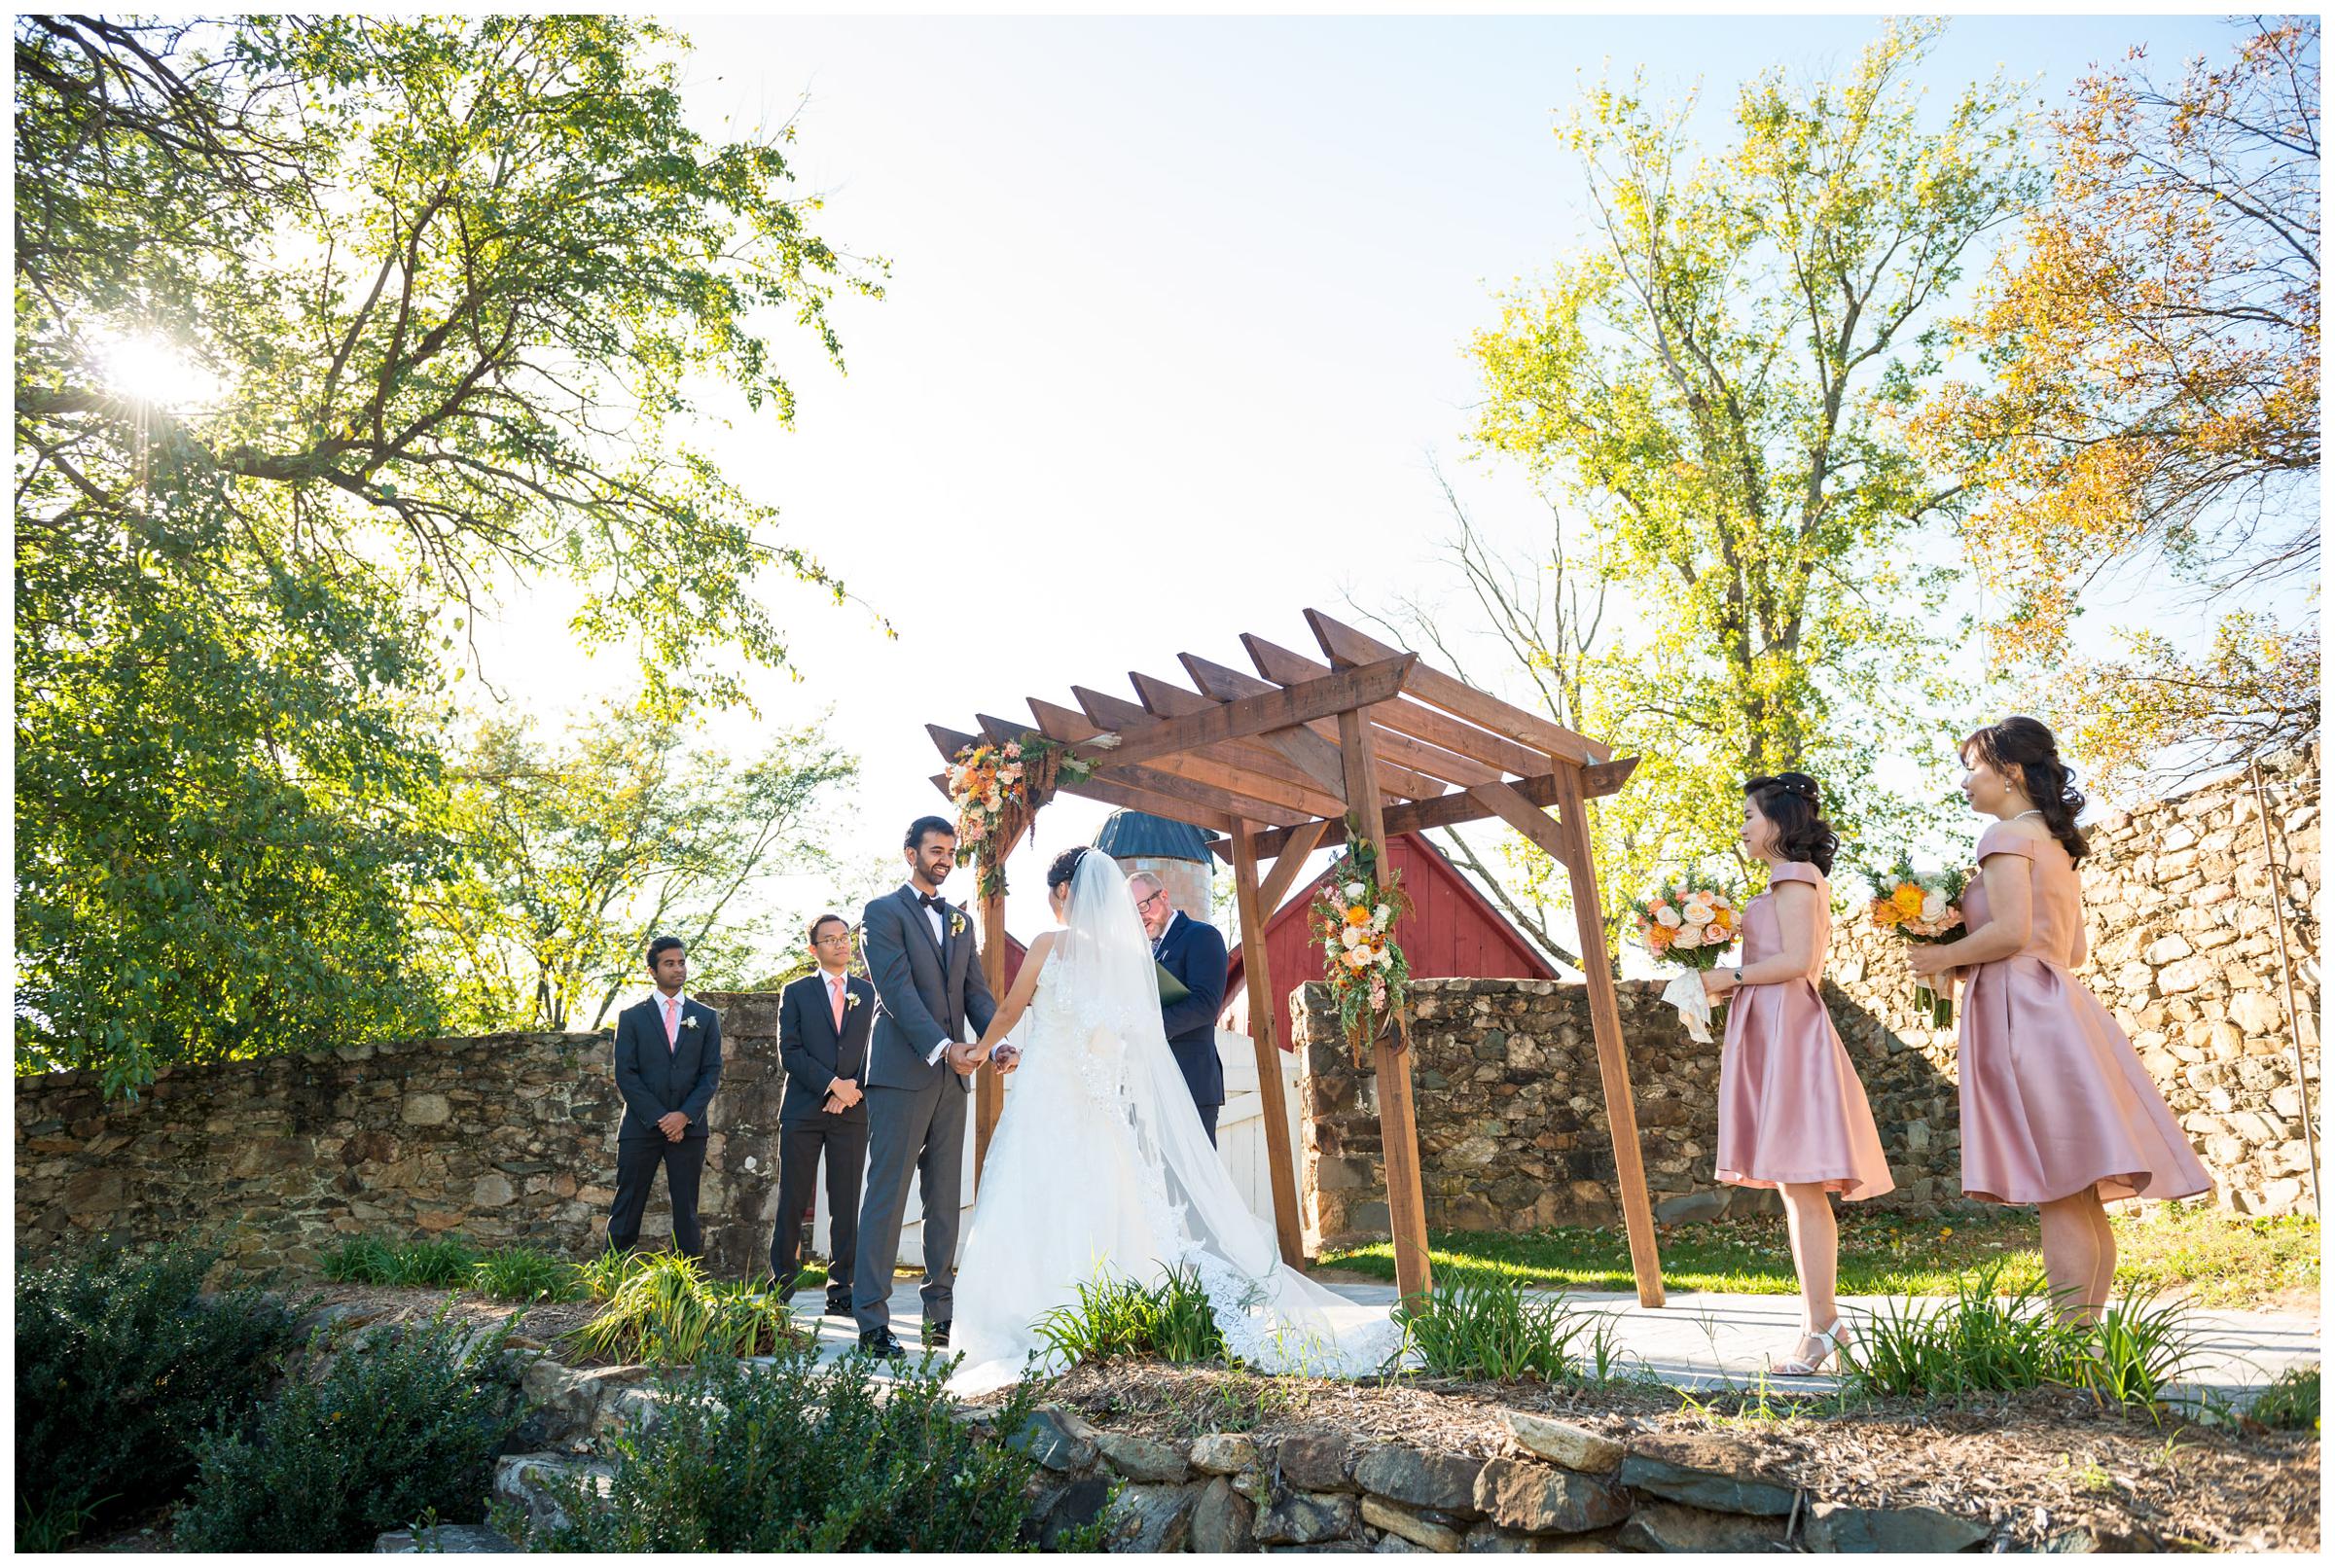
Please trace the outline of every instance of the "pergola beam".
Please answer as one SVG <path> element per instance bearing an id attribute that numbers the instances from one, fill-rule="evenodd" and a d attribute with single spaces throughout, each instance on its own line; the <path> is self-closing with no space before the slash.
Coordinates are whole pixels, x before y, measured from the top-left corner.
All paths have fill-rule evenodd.
<path id="1" fill-rule="evenodd" d="M 1418 660 L 1416 654 L 1405 655 L 1334 672 L 1320 679 L 1284 687 L 1274 693 L 1231 702 L 1203 713 L 1156 723 L 1138 734 L 1121 735 L 1113 747 L 1088 741 L 1077 748 L 1078 756 L 1099 766 L 1117 766 L 1296 725 L 1396 695 Z"/>
<path id="2" fill-rule="evenodd" d="M 1407 692 L 1420 701 L 1539 750 L 1556 760 L 1587 765 L 1610 760 L 1611 748 L 1554 722 L 1483 692 L 1421 661 L 1405 684 Z M 1378 663 L 1399 652 L 1315 609 L 1303 612 L 1322 648 L 1339 668 Z"/>
<path id="3" fill-rule="evenodd" d="M 1218 766 L 1185 756 L 1156 758 L 1154 766 L 1122 768 L 1082 781 L 1058 779 L 1058 790 L 1106 801 L 1094 787 L 1130 787 L 1169 802 L 1189 803 L 1212 814 L 1208 823 L 1179 814 L 1179 809 L 1155 810 L 1150 805 L 1136 808 L 1212 828 L 1219 822 L 1241 817 L 1295 827 L 1313 814 L 1306 804 L 1283 800 L 1276 786 L 1270 797 L 1249 792 Z M 1071 711 L 1034 698 L 1028 699 L 1041 733 L 1052 739 L 1069 741 L 1072 731 L 1096 731 L 1096 725 Z M 984 714 L 981 721 L 993 738 L 1004 739 L 1024 728 Z"/>
<path id="4" fill-rule="evenodd" d="M 1486 766 L 1501 775 L 1532 776 L 1546 771 L 1546 757 L 1529 747 L 1407 698 L 1378 704 L 1373 710 L 1378 727 L 1393 730 Z M 1335 673 L 1327 664 L 1246 632 L 1240 638 L 1259 673 L 1268 681 L 1283 688 Z"/>
<path id="5" fill-rule="evenodd" d="M 1388 808 L 1383 815 L 1388 835 L 1398 836 L 1486 819 L 1499 813 L 1476 792 L 1478 788 Z M 1623 758 L 1581 770 L 1585 797 L 1596 798 L 1616 793 L 1636 766 L 1637 758 Z M 1505 786 L 1535 806 L 1557 805 L 1561 800 L 1559 780 L 1554 773 L 1515 781 Z M 1295 835 L 1313 826 L 1310 824 L 1270 830 L 1259 837 L 1258 853 L 1261 859 L 1278 855 Z M 1318 844 L 1333 845 L 1347 841 L 1343 822 L 1329 821 Z"/>
<path id="6" fill-rule="evenodd" d="M 1151 765 L 1290 808 L 1317 815 L 1337 808 L 1338 797 L 1317 784 L 1290 761 L 1247 736 L 1239 739 L 1197 746 L 1171 756 L 1153 759 Z M 1081 686 L 1071 690 L 1090 721 L 1123 737 L 1139 736 L 1164 721 L 1133 702 Z M 1121 771 L 1125 765 L 1096 764 L 1097 773 L 1108 775 Z"/>

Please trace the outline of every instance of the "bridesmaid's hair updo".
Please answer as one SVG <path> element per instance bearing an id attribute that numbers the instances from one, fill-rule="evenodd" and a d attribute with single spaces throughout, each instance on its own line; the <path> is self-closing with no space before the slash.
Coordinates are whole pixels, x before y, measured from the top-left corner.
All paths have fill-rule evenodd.
<path id="1" fill-rule="evenodd" d="M 1828 876 L 1840 844 L 1837 835 L 1820 814 L 1818 787 L 1814 779 L 1799 771 L 1753 777 L 1743 785 L 1743 792 L 1776 829 L 1777 851 L 1787 861 L 1811 863 Z"/>
<path id="2" fill-rule="evenodd" d="M 1965 765 L 1981 760 L 2008 779 L 2019 784 L 2040 814 L 2051 835 L 2065 847 L 2072 863 L 2079 863 L 2088 854 L 2088 841 L 2074 820 L 2086 804 L 2086 796 L 2074 787 L 2073 772 L 2061 759 L 2053 733 L 2043 723 L 2030 716 L 2014 715 L 1996 724 L 1979 729 L 1960 742 L 1959 753 Z"/>
<path id="3" fill-rule="evenodd" d="M 1060 853 L 1052 863 L 1047 874 L 1047 884 L 1050 894 L 1070 884 L 1080 862 L 1091 850 L 1086 846 L 1072 846 Z"/>

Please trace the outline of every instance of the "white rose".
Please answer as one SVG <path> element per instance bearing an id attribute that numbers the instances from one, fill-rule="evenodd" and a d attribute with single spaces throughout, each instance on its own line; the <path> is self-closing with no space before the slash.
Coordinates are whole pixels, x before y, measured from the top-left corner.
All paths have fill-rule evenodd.
<path id="1" fill-rule="evenodd" d="M 1391 917 L 1391 910 L 1389 906 L 1382 903 L 1375 907 L 1373 912 L 1373 924 L 1383 929 Z"/>
<path id="2" fill-rule="evenodd" d="M 1365 895 L 1367 889 L 1364 883 L 1357 881 L 1346 884 L 1344 889 L 1345 895 L 1349 902 L 1357 901 Z"/>
<path id="3" fill-rule="evenodd" d="M 1698 947 L 1703 944 L 1703 938 L 1698 927 L 1693 924 L 1681 928 L 1671 944 L 1674 948 L 1683 949 Z"/>
<path id="4" fill-rule="evenodd" d="M 1713 902 L 1713 895 L 1706 890 L 1699 890 L 1689 895 L 1686 901 L 1690 907 L 1708 909 Z"/>
<path id="5" fill-rule="evenodd" d="M 1681 917 L 1673 908 L 1665 907 L 1655 916 L 1656 920 L 1664 926 L 1675 929 L 1681 925 Z"/>
<path id="6" fill-rule="evenodd" d="M 1950 900 L 1941 892 L 1931 892 L 1924 895 L 1920 918 L 1926 922 L 1935 922 L 1944 916 L 1950 907 Z"/>
<path id="7" fill-rule="evenodd" d="M 1358 928 L 1347 926 L 1341 929 L 1339 940 L 1344 946 L 1349 949 L 1359 944 L 1364 939 Z"/>
<path id="8" fill-rule="evenodd" d="M 1713 917 L 1713 912 L 1708 906 L 1690 905 L 1683 916 L 1685 924 L 1691 927 L 1700 927 L 1708 923 Z"/>
<path id="9" fill-rule="evenodd" d="M 1349 967 L 1358 971 L 1368 967 L 1372 961 L 1369 951 L 1359 948 L 1347 950 L 1346 961 Z"/>

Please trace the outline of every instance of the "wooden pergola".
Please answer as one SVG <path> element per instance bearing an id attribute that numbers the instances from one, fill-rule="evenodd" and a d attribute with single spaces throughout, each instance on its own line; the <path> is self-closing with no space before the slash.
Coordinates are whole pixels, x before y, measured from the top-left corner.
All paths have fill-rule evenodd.
<path id="1" fill-rule="evenodd" d="M 1386 837 L 1497 816 L 1564 866 L 1573 897 L 1620 1195 L 1639 1301 L 1659 1306 L 1663 1294 L 1603 916 L 1588 837 L 1586 802 L 1618 791 L 1636 764 L 1593 739 L 1484 693 L 1315 610 L 1306 611 L 1321 659 L 1244 634 L 1254 674 L 1183 653 L 1184 683 L 1132 673 L 1132 699 L 1073 686 L 1074 708 L 1032 696 L 1028 725 L 979 714 L 982 735 L 927 726 L 945 759 L 985 739 L 1002 742 L 1032 732 L 1068 746 L 1095 770 L 1085 781 L 1060 780 L 1060 791 L 1192 824 L 1223 836 L 1212 849 L 1231 862 L 1253 1005 L 1250 1011 L 1280 1254 L 1294 1267 L 1305 1264 L 1277 1055 L 1283 1023 L 1267 968 L 1265 925 L 1316 848 L 1345 842 L 1349 812 L 1383 860 Z M 1374 1046 L 1390 1221 L 1400 1294 L 1415 1299 L 1431 1288 L 1410 1063 L 1398 1036 L 1384 1035 Z M 1004 901 L 1001 893 L 980 900 L 983 960 L 992 991 L 1004 993 Z M 976 1177 L 1002 1106 L 1003 1087 L 993 1073 L 976 1080 Z"/>

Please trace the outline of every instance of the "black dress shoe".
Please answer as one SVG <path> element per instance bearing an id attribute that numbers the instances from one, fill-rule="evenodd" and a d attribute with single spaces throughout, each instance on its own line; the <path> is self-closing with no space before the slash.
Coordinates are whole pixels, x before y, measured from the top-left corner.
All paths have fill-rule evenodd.
<path id="1" fill-rule="evenodd" d="M 825 1303 L 825 1316 L 850 1317 L 852 1310 L 851 1299 L 828 1297 Z"/>
<path id="2" fill-rule="evenodd" d="M 952 1323 L 948 1321 L 929 1323 L 923 1326 L 923 1342 L 928 1348 L 950 1348 Z"/>
<path id="3" fill-rule="evenodd" d="M 905 1361 L 908 1353 L 887 1327 L 860 1333 L 857 1345 L 861 1352 L 884 1361 Z"/>

